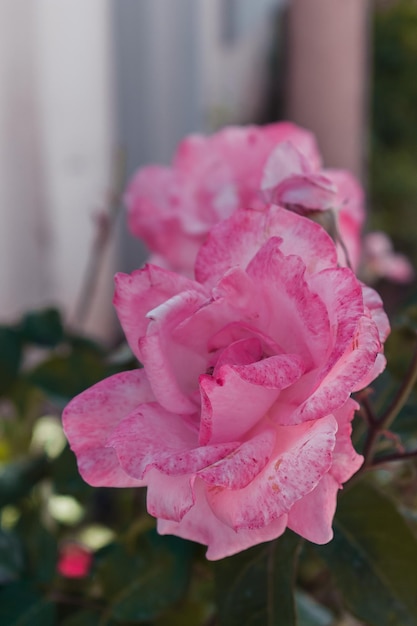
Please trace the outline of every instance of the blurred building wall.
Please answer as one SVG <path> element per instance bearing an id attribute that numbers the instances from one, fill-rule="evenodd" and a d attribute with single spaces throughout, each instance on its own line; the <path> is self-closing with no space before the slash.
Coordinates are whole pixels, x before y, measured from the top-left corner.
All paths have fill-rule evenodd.
<path id="1" fill-rule="evenodd" d="M 0 264 L 1 319 L 11 319 L 28 308 L 52 303 L 62 306 L 70 316 L 74 311 L 94 232 L 92 213 L 103 204 L 110 180 L 110 166 L 113 147 L 113 112 L 108 7 L 106 0 L 32 0 L 2 0 L 0 7 Z M 98 302 L 96 311 L 86 328 L 104 334 L 109 322 L 108 306 L 102 312 Z M 101 290 L 102 300 L 111 295 L 111 271 L 107 287 Z"/>
<path id="2" fill-rule="evenodd" d="M 52 303 L 62 306 L 71 319 L 74 313 L 95 232 L 92 214 L 105 205 L 112 181 L 112 164 L 115 151 L 122 148 L 127 178 L 139 166 L 149 162 L 168 163 L 179 139 L 190 131 L 211 131 L 223 124 L 243 123 L 255 120 L 267 81 L 269 46 L 273 45 L 274 15 L 287 4 L 291 10 L 288 30 L 289 44 L 288 116 L 315 131 L 328 163 L 361 171 L 364 141 L 364 101 L 367 0 L 257 0 L 126 0 L 1 0 L 0 13 L 0 319 L 10 319 L 31 307 Z M 111 305 L 112 275 L 117 268 L 127 271 L 139 266 L 145 254 L 139 243 L 129 238 L 122 217 L 118 237 L 120 245 L 108 251 L 93 309 L 83 329 L 105 337 L 112 333 L 114 318 Z"/>

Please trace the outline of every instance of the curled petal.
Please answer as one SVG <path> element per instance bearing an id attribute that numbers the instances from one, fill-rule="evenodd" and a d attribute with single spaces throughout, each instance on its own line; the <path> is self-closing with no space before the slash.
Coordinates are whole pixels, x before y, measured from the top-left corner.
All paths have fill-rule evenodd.
<path id="1" fill-rule="evenodd" d="M 224 458 L 197 473 L 206 483 L 230 489 L 241 489 L 250 483 L 263 469 L 269 460 L 274 447 L 276 434 L 274 429 L 266 427 L 265 429 L 245 442 Z"/>
<path id="2" fill-rule="evenodd" d="M 234 554 L 253 546 L 279 537 L 285 530 L 287 522 L 287 515 L 271 522 L 268 526 L 261 528 L 248 529 L 244 528 L 235 530 L 220 521 L 213 513 L 208 505 L 206 500 L 204 483 L 197 478 L 194 486 L 195 498 L 195 503 L 178 523 L 159 518 L 157 527 L 160 534 L 173 534 L 208 546 L 206 557 L 210 560 L 218 560 Z"/>
<path id="3" fill-rule="evenodd" d="M 148 312 L 155 308 L 179 292 L 191 289 L 201 293 L 201 287 L 189 279 L 152 265 L 147 265 L 144 269 L 135 271 L 130 275 L 119 273 L 115 275 L 115 292 L 113 301 L 118 317 L 131 349 L 138 359 L 142 359 L 139 343 L 140 338 L 145 335 L 149 324 Z"/>
<path id="4" fill-rule="evenodd" d="M 125 472 L 134 478 L 143 479 L 150 468 L 156 468 L 164 474 L 173 476 L 194 473 L 214 463 L 228 454 L 234 451 L 239 444 L 234 442 L 198 447 L 198 434 L 194 424 L 184 416 L 176 415 L 168 412 L 156 403 L 142 404 L 139 410 L 131 414 L 118 424 L 107 441 L 107 445 L 115 449 L 121 466 Z"/>
<path id="5" fill-rule="evenodd" d="M 239 440 L 264 417 L 277 398 L 281 390 L 287 387 L 299 379 L 303 372 L 303 363 L 298 357 L 289 355 L 271 357 L 275 366 L 262 365 L 271 360 L 260 361 L 258 370 L 253 366 L 237 366 L 223 365 L 215 376 L 203 375 L 200 379 L 200 386 L 202 402 L 200 426 L 200 443 L 205 445 L 209 442 L 230 441 Z"/>
<path id="6" fill-rule="evenodd" d="M 106 447 L 107 439 L 115 427 L 141 403 L 154 401 L 154 397 L 147 380 L 144 370 L 136 370 L 117 374 L 98 383 L 73 399 L 67 406 L 63 414 L 63 424 L 65 433 L 76 456 L 80 473 L 87 482 L 94 486 L 114 486 L 125 487 L 143 485 L 142 481 L 127 475 L 120 466 L 115 451 Z"/>
<path id="7" fill-rule="evenodd" d="M 262 211 L 238 210 L 228 219 L 221 222 L 212 228 L 206 242 L 200 249 L 196 262 L 195 269 L 197 280 L 208 285 L 213 285 L 232 267 L 246 268 L 261 246 L 273 236 L 281 240 L 280 248 L 283 255 L 297 254 L 305 263 L 307 275 L 315 273 L 327 267 L 334 267 L 336 263 L 336 249 L 331 239 L 320 225 L 279 207 L 271 205 Z"/>
<path id="8" fill-rule="evenodd" d="M 289 512 L 295 503 L 315 488 L 321 479 L 328 471 L 332 462 L 332 453 L 335 443 L 337 424 L 333 416 L 328 416 L 317 421 L 289 427 L 277 427 L 276 447 L 266 467 L 250 484 L 240 490 L 220 489 L 216 486 L 207 488 L 207 499 L 214 513 L 222 521 L 235 529 L 264 527 Z"/>
<path id="9" fill-rule="evenodd" d="M 302 499 L 295 503 L 288 515 L 288 527 L 295 532 L 306 539 L 320 545 L 328 542 L 333 538 L 332 523 L 336 508 L 337 496 L 339 485 L 330 473 L 324 475 L 316 487 L 309 493 L 305 495 Z"/>

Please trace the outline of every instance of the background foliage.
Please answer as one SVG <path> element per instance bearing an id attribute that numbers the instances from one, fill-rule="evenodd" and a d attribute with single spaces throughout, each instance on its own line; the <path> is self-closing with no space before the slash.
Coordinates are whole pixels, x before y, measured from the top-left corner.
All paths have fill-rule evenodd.
<path id="1" fill-rule="evenodd" d="M 350 482 L 341 494 L 334 525 L 335 539 L 325 546 L 314 546 L 288 531 L 280 538 L 214 564 L 205 561 L 204 548 L 174 537 L 158 537 L 152 520 L 146 513 L 144 491 L 136 489 L 91 489 L 78 475 L 75 459 L 65 443 L 60 420 L 61 410 L 73 396 L 108 375 L 137 366 L 124 343 L 110 349 L 71 332 L 56 309 L 32 311 L 13 324 L 0 326 L 0 625 L 5 626 L 120 626 L 134 624 L 158 626 L 344 626 L 415 626 L 417 622 L 417 467 L 414 452 L 417 448 L 416 388 L 413 377 L 416 367 L 417 298 L 411 292 L 407 304 L 396 310 L 394 329 L 386 347 L 389 367 L 370 392 L 360 395 L 361 410 L 355 422 L 354 439 L 357 449 L 373 454 L 373 465 Z M 413 0 L 400 1 L 375 15 L 375 81 L 370 182 L 375 224 L 387 229 L 411 253 L 415 244 L 414 213 L 417 202 L 417 3 Z M 77 576 L 65 569 L 63 560 L 78 545 L 86 558 Z M 405 379 L 411 384 L 394 422 L 383 418 L 397 400 Z"/>

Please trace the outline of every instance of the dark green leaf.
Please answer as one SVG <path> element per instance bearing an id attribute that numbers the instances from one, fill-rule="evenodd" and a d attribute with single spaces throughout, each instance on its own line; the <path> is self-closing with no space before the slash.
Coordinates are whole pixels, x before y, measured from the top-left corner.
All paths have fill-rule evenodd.
<path id="1" fill-rule="evenodd" d="M 215 564 L 216 582 L 219 608 L 220 624 L 226 626 L 283 626 L 291 626 L 296 624 L 293 590 L 297 555 L 301 539 L 288 530 L 283 536 L 273 542 L 253 548 L 218 562 Z"/>
<path id="2" fill-rule="evenodd" d="M 87 496 L 91 496 L 94 490 L 81 478 L 77 468 L 76 457 L 67 445 L 59 456 L 51 462 L 51 475 L 53 482 L 54 491 L 59 494 L 71 495 L 71 496 L 82 499 Z"/>
<path id="3" fill-rule="evenodd" d="M 19 371 L 22 355 L 22 346 L 20 334 L 15 329 L 4 326 L 0 326 L 0 395 L 8 393 L 16 379 Z"/>
<path id="4" fill-rule="evenodd" d="M 0 591 L 0 624 L 3 626 L 55 626 L 55 606 L 36 592 L 28 583 L 22 582 L 17 583 L 13 583 L 4 587 Z"/>
<path id="5" fill-rule="evenodd" d="M 103 360 L 95 351 L 88 347 L 80 347 L 69 350 L 68 354 L 56 355 L 42 363 L 26 376 L 29 381 L 39 387 L 54 400 L 63 404 L 93 384 L 106 377 L 107 370 Z"/>
<path id="6" fill-rule="evenodd" d="M 60 621 L 60 626 L 99 626 L 101 617 L 99 613 L 93 611 L 87 610 L 79 611 L 74 613 L 65 619 L 61 623 Z"/>
<path id="7" fill-rule="evenodd" d="M 22 515 L 16 527 L 16 531 L 21 538 L 25 551 L 27 564 L 26 565 L 26 570 L 31 580 L 41 583 L 49 583 L 54 577 L 56 572 L 57 554 L 57 545 L 55 537 L 42 526 L 37 515 Z"/>
<path id="8" fill-rule="evenodd" d="M 6 505 L 15 503 L 21 498 L 27 495 L 35 485 L 47 475 L 49 470 L 49 464 L 46 458 L 42 457 L 22 460 L 4 465 L 0 468 L 0 508 Z"/>
<path id="9" fill-rule="evenodd" d="M 373 626 L 416 626 L 417 619 L 417 540 L 393 503 L 369 484 L 361 483 L 348 490 L 340 499 L 334 525 L 335 537 L 328 545 L 317 547 L 318 552 L 334 574 L 339 587 L 350 610 L 360 619 Z"/>
<path id="10" fill-rule="evenodd" d="M 23 556 L 22 547 L 16 534 L 11 532 L 0 530 L 0 584 L 2 584 L 16 580 L 19 576 L 23 568 Z"/>
<path id="11" fill-rule="evenodd" d="M 63 329 L 61 317 L 59 311 L 53 308 L 49 308 L 44 310 L 30 312 L 25 315 L 20 324 L 20 330 L 22 338 L 27 342 L 33 343 L 40 346 L 50 347 L 54 347 L 63 340 Z"/>
<path id="12" fill-rule="evenodd" d="M 134 545 L 113 544 L 97 555 L 98 566 L 97 577 L 103 588 L 106 597 L 111 598 L 108 616 L 119 621 L 131 621 L 144 622 L 153 620 L 181 599 L 185 593 L 189 582 L 191 563 L 192 544 L 174 537 L 159 537 L 154 530 L 140 536 Z"/>

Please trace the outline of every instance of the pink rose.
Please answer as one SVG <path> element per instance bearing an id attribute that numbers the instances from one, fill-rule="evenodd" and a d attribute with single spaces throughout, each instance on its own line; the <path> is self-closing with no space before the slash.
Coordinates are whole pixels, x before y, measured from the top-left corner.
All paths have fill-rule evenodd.
<path id="1" fill-rule="evenodd" d="M 313 134 L 290 123 L 278 123 L 265 126 L 229 127 L 211 136 L 193 135 L 183 140 L 178 149 L 171 167 L 149 166 L 140 169 L 129 185 L 125 198 L 128 209 L 128 221 L 131 232 L 144 240 L 152 253 L 151 262 L 191 277 L 198 250 L 212 226 L 231 215 L 240 208 L 266 209 L 270 201 L 303 213 L 333 209 L 338 219 L 338 229 L 347 249 L 353 269 L 357 268 L 360 249 L 360 236 L 364 219 L 363 194 L 360 186 L 349 173 L 337 170 L 320 170 L 321 160 Z M 345 253 L 339 250 L 340 260 L 346 265 Z"/>
<path id="2" fill-rule="evenodd" d="M 61 546 L 59 556 L 57 567 L 59 574 L 67 578 L 81 578 L 86 577 L 89 573 L 91 568 L 93 557 L 91 551 L 81 544 L 74 542 L 67 542 Z"/>
<path id="3" fill-rule="evenodd" d="M 289 142 L 283 142 L 273 150 L 265 166 L 262 183 L 262 189 L 266 200 L 307 216 L 317 212 L 332 212 L 337 231 L 334 236 L 338 242 L 338 257 L 341 265 L 347 265 L 357 272 L 361 255 L 361 235 L 365 216 L 363 191 L 357 180 L 346 170 L 320 169 L 320 163 L 309 158 L 295 145 Z"/>
<path id="4" fill-rule="evenodd" d="M 384 233 L 379 231 L 375 231 L 367 234 L 364 239 L 363 272 L 367 281 L 371 284 L 381 278 L 385 278 L 400 283 L 406 283 L 411 282 L 414 278 L 414 270 L 409 260 L 405 255 L 395 252 L 390 238 Z"/>
<path id="5" fill-rule="evenodd" d="M 349 268 L 337 266 L 337 252 L 333 241 L 318 224 L 274 205 L 262 211 L 240 210 L 214 228 L 197 256 L 195 281 L 151 265 L 130 275 L 118 274 L 114 303 L 129 344 L 144 368 L 112 376 L 76 397 L 64 411 L 64 428 L 85 480 L 95 486 L 148 486 L 147 508 L 158 520 L 158 531 L 163 534 L 173 534 L 208 545 L 207 558 L 216 560 L 281 535 L 287 526 L 312 542 L 325 543 L 331 539 L 337 492 L 363 462 L 350 443 L 351 423 L 356 405 L 350 394 L 369 384 L 386 366 L 381 347 L 390 329 L 379 296 L 371 288 L 363 287 Z"/>

